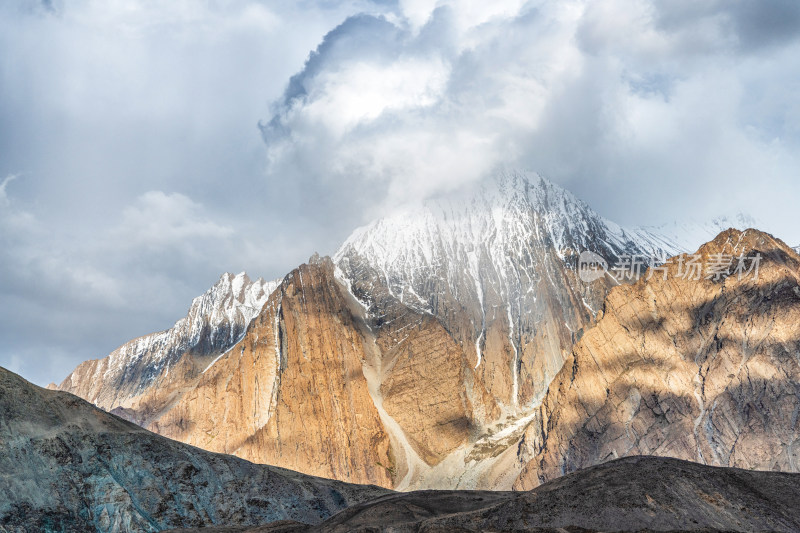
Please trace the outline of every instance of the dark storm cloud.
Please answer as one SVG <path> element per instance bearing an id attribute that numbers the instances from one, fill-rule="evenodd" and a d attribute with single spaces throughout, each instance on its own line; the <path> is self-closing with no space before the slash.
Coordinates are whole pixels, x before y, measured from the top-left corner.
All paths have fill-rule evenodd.
<path id="1" fill-rule="evenodd" d="M 745 53 L 756 52 L 765 47 L 784 45 L 796 40 L 800 37 L 800 3 L 793 0 L 714 0 L 710 1 L 660 0 L 655 3 L 658 11 L 658 22 L 662 28 L 673 31 L 680 31 L 686 28 L 716 21 L 723 32 L 729 32 L 729 36 L 738 44 L 740 51 Z"/>
<path id="2" fill-rule="evenodd" d="M 785 44 L 797 40 L 800 36 L 800 3 L 790 0 L 774 0 L 748 1 L 740 0 L 732 10 L 733 19 L 743 47 L 748 48 Z"/>

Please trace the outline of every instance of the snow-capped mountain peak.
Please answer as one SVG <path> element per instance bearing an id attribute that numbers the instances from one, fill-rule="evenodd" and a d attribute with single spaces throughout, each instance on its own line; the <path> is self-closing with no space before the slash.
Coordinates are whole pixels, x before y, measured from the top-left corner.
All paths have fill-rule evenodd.
<path id="1" fill-rule="evenodd" d="M 501 401 L 512 406 L 535 402 L 538 391 L 519 392 L 520 372 L 528 372 L 544 383 L 558 370 L 563 359 L 562 347 L 595 317 L 609 288 L 619 282 L 607 276 L 598 283 L 584 283 L 577 274 L 578 255 L 587 250 L 602 256 L 610 264 L 630 254 L 656 260 L 694 249 L 710 238 L 697 241 L 695 224 L 667 231 L 663 228 L 626 228 L 599 215 L 575 195 L 533 172 L 503 171 L 462 190 L 429 199 L 419 205 L 407 207 L 356 230 L 334 255 L 337 273 L 365 310 L 365 317 L 377 327 L 394 312 L 384 294 L 416 312 L 435 316 L 466 345 L 474 346 L 472 365 L 478 370 L 489 341 L 495 345 L 502 336 L 512 360 L 507 362 L 512 372 L 511 396 Z M 524 352 L 536 344 L 539 357 L 525 360 Z M 450 322 L 455 315 L 467 316 L 470 327 Z M 730 223 L 722 217 L 709 225 L 715 227 Z"/>
<path id="2" fill-rule="evenodd" d="M 547 247 L 561 258 L 588 249 L 610 258 L 626 252 L 677 253 L 680 248 L 663 235 L 638 228 L 624 228 L 598 215 L 584 202 L 567 191 L 533 172 L 501 172 L 467 189 L 428 200 L 421 205 L 405 209 L 356 230 L 336 252 L 334 259 L 338 264 L 351 254 L 364 257 L 391 281 L 399 279 L 413 280 L 419 272 L 429 270 L 445 263 L 464 263 L 476 282 L 479 277 L 475 269 L 479 258 L 476 250 L 482 249 L 497 267 L 513 258 L 530 257 L 530 247 Z"/>
<path id="3" fill-rule="evenodd" d="M 105 358 L 83 362 L 58 388 L 79 395 L 108 410 L 124 404 L 162 376 L 186 354 L 203 359 L 214 357 L 224 353 L 242 337 L 253 318 L 258 315 L 269 296 L 279 286 L 280 280 L 266 281 L 260 278 L 253 282 L 244 271 L 238 274 L 224 273 L 215 284 L 204 293 L 193 300 L 186 316 L 179 320 L 169 329 L 137 338 L 122 345 Z"/>
<path id="4" fill-rule="evenodd" d="M 499 363 L 511 371 L 510 390 L 495 383 L 488 385 L 504 408 L 514 413 L 536 401 L 541 386 L 559 369 L 563 359 L 562 347 L 595 316 L 612 281 L 607 279 L 597 284 L 582 283 L 576 272 L 578 254 L 589 249 L 611 261 L 625 254 L 659 255 L 677 253 L 677 247 L 660 236 L 640 229 L 626 229 L 602 217 L 570 192 L 531 172 L 501 172 L 468 188 L 431 199 L 417 206 L 409 207 L 356 230 L 334 256 L 338 274 L 366 310 L 365 317 L 377 328 L 394 313 L 392 299 L 419 313 L 436 316 L 474 356 L 469 363 L 480 373 L 485 353 L 496 352 L 500 342 L 509 358 Z M 523 391 L 522 384 L 526 372 L 538 385 Z M 466 317 L 467 322 L 453 322 L 455 316 Z"/>
<path id="5" fill-rule="evenodd" d="M 203 327 L 217 328 L 226 322 L 230 324 L 240 322 L 247 324 L 257 315 L 269 295 L 278 285 L 280 281 L 265 281 L 259 277 L 255 282 L 244 272 L 235 275 L 225 272 L 216 283 L 202 295 L 194 299 L 187 316 L 179 321 L 173 329 L 189 327 L 192 339 L 197 339 L 202 332 Z"/>

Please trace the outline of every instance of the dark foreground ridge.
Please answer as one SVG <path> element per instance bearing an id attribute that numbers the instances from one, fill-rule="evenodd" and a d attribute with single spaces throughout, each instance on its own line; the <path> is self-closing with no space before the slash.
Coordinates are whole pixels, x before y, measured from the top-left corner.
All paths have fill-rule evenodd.
<path id="1" fill-rule="evenodd" d="M 0 368 L 0 531 L 161 531 L 176 527 L 189 531 L 327 532 L 354 531 L 562 531 L 575 532 L 600 531 L 761 531 L 800 532 L 800 474 L 761 472 L 705 466 L 675 459 L 650 457 L 628 457 L 575 472 L 526 492 L 430 491 L 395 493 L 374 487 L 351 485 L 251 463 L 232 457 L 210 453 L 160 437 L 96 408 L 70 394 L 42 389 Z"/>
<path id="2" fill-rule="evenodd" d="M 317 526 L 283 522 L 244 531 L 253 532 L 451 532 L 521 531 L 573 533 L 603 532 L 800 532 L 800 474 L 749 471 L 732 468 L 711 467 L 676 459 L 641 456 L 620 459 L 572 473 L 527 492 L 427 491 L 387 494 L 369 502 L 350 507 Z"/>
<path id="3" fill-rule="evenodd" d="M 70 394 L 43 389 L 0 367 L 0 532 L 78 532 L 157 531 L 181 527 L 196 528 L 215 525 L 244 526 L 287 520 L 314 524 L 347 507 L 387 493 L 386 489 L 354 485 L 300 474 L 284 469 L 253 464 L 237 458 L 208 452 L 161 437 L 105 412 Z"/>

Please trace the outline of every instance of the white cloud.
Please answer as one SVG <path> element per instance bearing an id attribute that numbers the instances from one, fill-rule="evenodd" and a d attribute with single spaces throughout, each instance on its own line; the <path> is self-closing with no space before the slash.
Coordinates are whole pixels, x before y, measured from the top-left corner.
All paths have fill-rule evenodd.
<path id="1" fill-rule="evenodd" d="M 500 0 L 492 3 L 467 0 L 337 0 L 290 2 L 266 0 L 89 0 L 84 2 L 11 0 L 0 3 L 0 177 L 24 170 L 26 179 L 0 182 L 0 300 L 0 365 L 22 354 L 49 353 L 65 362 L 100 355 L 133 336 L 168 326 L 222 271 L 247 269 L 252 274 L 279 277 L 316 250 L 328 254 L 356 226 L 398 204 L 437 194 L 481 177 L 498 165 L 532 168 L 569 187 L 605 215 L 627 224 L 655 223 L 689 214 L 697 220 L 736 210 L 749 211 L 780 236 L 800 245 L 796 212 L 800 139 L 800 4 L 793 0 Z M 36 381 L 58 379 L 38 364 Z M 267 147 L 258 138 L 258 118 Z"/>
<path id="2" fill-rule="evenodd" d="M 400 10 L 387 19 L 356 17 L 333 29 L 287 92 L 264 131 L 275 175 L 297 180 L 310 187 L 331 182 L 360 192 L 349 204 L 371 216 L 401 202 L 430 195 L 481 177 L 497 165 L 531 167 L 567 185 L 607 215 L 628 224 L 655 223 L 692 213 L 697 219 L 721 211 L 765 211 L 773 231 L 789 231 L 800 240 L 786 213 L 790 206 L 786 197 L 768 199 L 782 204 L 781 210 L 768 209 L 751 177 L 758 173 L 777 190 L 795 190 L 799 130 L 790 125 L 797 106 L 794 91 L 778 89 L 800 70 L 797 41 L 786 37 L 778 47 L 766 32 L 742 31 L 744 3 L 613 0 L 606 2 L 566 1 L 480 3 L 464 2 L 400 2 Z M 731 191 L 723 198 L 718 192 L 722 186 Z M 766 44 L 752 41 L 759 34 Z"/>
<path id="3" fill-rule="evenodd" d="M 459 33 L 464 33 L 476 27 L 496 19 L 508 18 L 516 15 L 526 3 L 524 0 L 496 0 L 492 2 L 483 2 L 471 0 L 399 0 L 400 12 L 405 20 L 414 28 L 418 29 L 429 22 L 435 10 L 441 8 L 453 9 L 455 28 Z"/>
<path id="4" fill-rule="evenodd" d="M 9 183 L 16 179 L 20 176 L 17 174 L 10 174 L 4 178 L 0 184 L 0 204 L 8 205 L 9 202 L 7 194 L 6 189 Z"/>
<path id="5" fill-rule="evenodd" d="M 387 66 L 357 61 L 341 67 L 334 72 L 324 72 L 317 79 L 308 97 L 308 103 L 303 109 L 303 114 L 313 126 L 321 124 L 336 136 L 341 137 L 360 124 L 374 120 L 384 113 L 397 113 L 431 106 L 437 102 L 442 95 L 448 77 L 447 66 L 435 59 L 408 58 L 399 60 Z"/>
<path id="6" fill-rule="evenodd" d="M 112 229 L 112 235 L 127 246 L 148 248 L 183 245 L 195 239 L 223 239 L 231 237 L 234 233 L 233 228 L 213 222 L 207 215 L 202 205 L 179 193 L 168 194 L 161 191 L 150 191 L 139 197 L 133 205 L 122 210 L 122 219 L 118 227 Z"/>

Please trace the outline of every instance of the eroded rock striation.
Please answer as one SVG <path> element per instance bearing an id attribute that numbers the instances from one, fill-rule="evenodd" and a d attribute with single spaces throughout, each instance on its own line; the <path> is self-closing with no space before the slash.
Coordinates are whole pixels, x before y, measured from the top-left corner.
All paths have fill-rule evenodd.
<path id="1" fill-rule="evenodd" d="M 656 455 L 686 459 L 708 464 L 763 470 L 798 471 L 800 428 L 800 282 L 800 256 L 782 242 L 757 230 L 728 230 L 702 247 L 697 254 L 707 266 L 720 257 L 734 257 L 730 276 L 693 279 L 682 278 L 691 257 L 684 255 L 671 259 L 667 270 L 633 285 L 616 287 L 607 297 L 601 320 L 578 342 L 551 386 L 519 449 L 528 460 L 515 485 L 519 489 L 530 488 L 575 470 L 623 456 Z M 753 271 L 741 276 L 735 271 L 741 256 L 760 257 L 757 274 Z"/>
<path id="2" fill-rule="evenodd" d="M 244 338 L 205 372 L 194 387 L 151 427 L 161 434 L 211 450 L 234 454 L 256 462 L 275 464 L 313 474 L 355 481 L 391 485 L 392 460 L 389 444 L 362 368 L 366 358 L 365 341 L 351 311 L 346 291 L 336 280 L 331 259 L 319 259 L 298 268 L 286 277 L 250 326 Z"/>
<path id="3" fill-rule="evenodd" d="M 368 482 L 395 488 L 510 488 L 536 449 L 530 436 L 518 447 L 552 381 L 572 353 L 572 347 L 597 320 L 608 291 L 619 283 L 607 274 L 589 282 L 581 279 L 577 260 L 581 251 L 593 251 L 612 263 L 632 254 L 645 258 L 678 252 L 680 245 L 651 231 L 623 228 L 597 215 L 583 201 L 535 174 L 507 172 L 467 189 L 394 214 L 357 230 L 330 260 L 317 257 L 286 275 L 243 329 L 241 340 L 232 336 L 219 353 L 201 360 L 190 350 L 171 356 L 130 353 L 80 368 L 61 386 L 161 434 L 213 451 L 353 482 Z"/>

